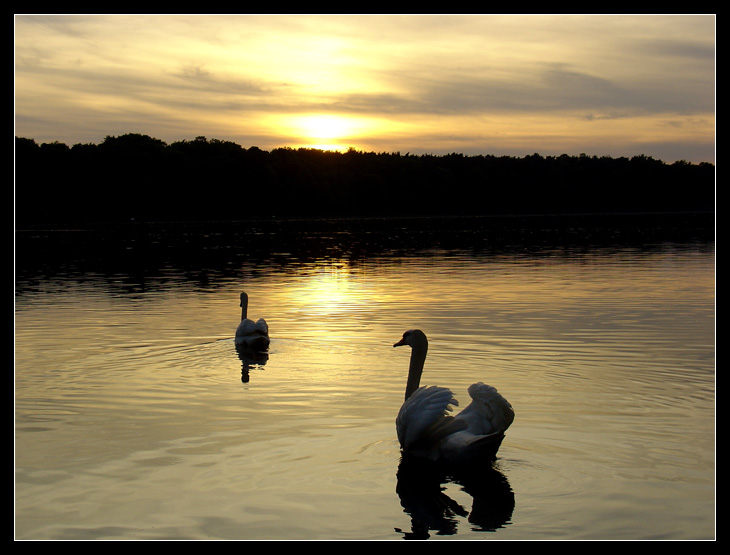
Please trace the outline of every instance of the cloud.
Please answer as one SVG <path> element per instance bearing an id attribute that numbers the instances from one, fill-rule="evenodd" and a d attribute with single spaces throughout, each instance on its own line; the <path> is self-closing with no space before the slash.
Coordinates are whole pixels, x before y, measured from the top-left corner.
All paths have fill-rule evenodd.
<path id="1" fill-rule="evenodd" d="M 263 149 L 293 138 L 274 124 L 289 115 L 316 113 L 345 115 L 383 124 L 380 139 L 375 130 L 360 142 L 381 151 L 387 148 L 433 150 L 440 139 L 471 151 L 487 148 L 507 152 L 521 136 L 525 152 L 539 152 L 559 141 L 567 149 L 581 143 L 612 150 L 620 133 L 628 134 L 623 143 L 654 145 L 651 154 L 661 158 L 662 145 L 670 142 L 701 141 L 707 156 L 714 156 L 714 16 L 664 16 L 299 15 L 128 15 L 16 16 L 15 48 L 16 134 L 46 140 L 73 142 L 97 141 L 118 129 L 146 133 L 170 141 L 202 135 L 236 141 L 260 140 Z M 662 134 L 646 139 L 663 125 Z"/>

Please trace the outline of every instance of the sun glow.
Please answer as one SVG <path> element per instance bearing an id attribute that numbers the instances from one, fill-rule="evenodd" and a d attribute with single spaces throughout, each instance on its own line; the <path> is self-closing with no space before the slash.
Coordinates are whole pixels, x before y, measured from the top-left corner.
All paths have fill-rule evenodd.
<path id="1" fill-rule="evenodd" d="M 314 114 L 310 114 L 286 119 L 282 126 L 293 139 L 293 146 L 305 148 L 313 148 L 324 150 L 344 151 L 351 147 L 355 147 L 359 137 L 374 124 L 365 120 L 334 115 Z"/>
<path id="2" fill-rule="evenodd" d="M 352 132 L 353 126 L 352 122 L 344 118 L 336 116 L 329 116 L 318 115 L 314 116 L 306 116 L 299 119 L 296 123 L 301 129 L 301 135 L 314 139 L 322 139 L 331 140 L 344 138 Z"/>

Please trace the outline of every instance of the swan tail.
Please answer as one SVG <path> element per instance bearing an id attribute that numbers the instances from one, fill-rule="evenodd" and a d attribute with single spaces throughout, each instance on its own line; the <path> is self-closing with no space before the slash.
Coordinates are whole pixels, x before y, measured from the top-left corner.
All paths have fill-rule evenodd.
<path id="1" fill-rule="evenodd" d="M 269 338 L 264 336 L 238 336 L 233 340 L 237 348 L 250 351 L 264 351 L 268 349 L 270 344 Z"/>
<path id="2" fill-rule="evenodd" d="M 456 463 L 460 463 L 472 461 L 487 461 L 494 460 L 500 447 L 505 435 L 502 431 L 487 435 L 480 435 L 476 436 L 468 432 L 458 433 L 450 436 L 442 446 L 441 453 L 441 460 L 445 462 Z"/>
<path id="3" fill-rule="evenodd" d="M 471 447 L 475 454 L 475 457 L 482 460 L 487 459 L 492 460 L 496 458 L 499 449 L 505 436 L 503 430 L 486 436 L 481 436 L 472 442 Z"/>

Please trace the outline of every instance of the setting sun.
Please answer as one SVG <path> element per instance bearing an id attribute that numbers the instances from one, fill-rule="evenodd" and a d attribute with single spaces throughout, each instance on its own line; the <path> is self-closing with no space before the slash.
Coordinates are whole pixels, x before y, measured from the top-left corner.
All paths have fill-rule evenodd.
<path id="1" fill-rule="evenodd" d="M 354 119 L 339 116 L 315 114 L 302 116 L 287 120 L 286 125 L 289 129 L 289 133 L 294 137 L 297 146 L 325 150 L 345 150 L 349 148 L 363 125 Z"/>
<path id="2" fill-rule="evenodd" d="M 362 118 L 345 116 L 318 114 L 308 114 L 300 116 L 281 118 L 276 118 L 270 123 L 280 130 L 280 134 L 287 139 L 287 145 L 296 148 L 310 148 L 343 152 L 351 148 L 358 150 L 367 149 L 374 149 L 372 142 L 372 136 L 394 136 L 412 127 L 402 123 L 394 122 L 381 118 Z"/>
<path id="3" fill-rule="evenodd" d="M 317 116 L 306 116 L 299 119 L 296 124 L 301 128 L 301 135 L 307 137 L 314 139 L 324 139 L 328 140 L 341 139 L 349 135 L 353 127 L 352 122 L 344 118 L 335 116 L 315 115 Z"/>

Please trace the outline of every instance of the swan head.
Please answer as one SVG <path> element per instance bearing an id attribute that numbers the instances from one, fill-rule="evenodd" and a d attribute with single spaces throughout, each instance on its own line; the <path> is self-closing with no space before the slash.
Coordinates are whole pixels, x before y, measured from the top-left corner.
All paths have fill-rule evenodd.
<path id="1" fill-rule="evenodd" d="M 413 329 L 405 331 L 400 341 L 394 344 L 393 347 L 397 347 L 407 345 L 412 347 L 416 345 L 422 345 L 427 344 L 427 338 L 424 332 L 418 329 Z"/>
<path id="2" fill-rule="evenodd" d="M 240 306 L 243 307 L 247 304 L 248 301 L 248 297 L 246 293 L 245 292 L 241 292 L 240 297 Z"/>

